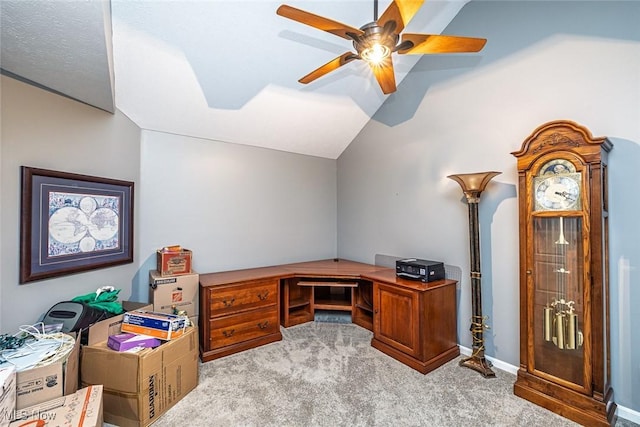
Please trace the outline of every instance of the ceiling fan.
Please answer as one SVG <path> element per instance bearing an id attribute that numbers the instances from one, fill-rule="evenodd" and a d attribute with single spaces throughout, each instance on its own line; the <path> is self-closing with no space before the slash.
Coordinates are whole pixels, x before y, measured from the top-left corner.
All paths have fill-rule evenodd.
<path id="1" fill-rule="evenodd" d="M 374 21 L 357 28 L 286 5 L 281 5 L 277 10 L 277 14 L 352 41 L 356 53 L 349 51 L 323 65 L 300 79 L 300 83 L 307 84 L 352 61 L 358 59 L 366 61 L 373 72 L 384 94 L 388 94 L 396 91 L 395 77 L 391 53 L 396 52 L 400 54 L 432 54 L 478 52 L 484 47 L 487 39 L 446 35 L 411 34 L 405 33 L 400 36 L 401 32 L 422 6 L 425 0 L 393 0 L 378 19 L 378 1 L 374 0 Z"/>

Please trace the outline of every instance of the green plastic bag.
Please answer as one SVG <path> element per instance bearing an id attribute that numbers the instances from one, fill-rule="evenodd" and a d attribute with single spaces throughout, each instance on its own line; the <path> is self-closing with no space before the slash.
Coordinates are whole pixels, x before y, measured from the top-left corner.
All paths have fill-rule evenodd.
<path id="1" fill-rule="evenodd" d="M 114 315 L 122 314 L 124 311 L 121 303 L 117 301 L 120 290 L 110 286 L 106 286 L 98 289 L 96 292 L 79 296 L 73 298 L 72 301 L 85 303 L 91 307 L 99 309 L 110 313 Z"/>

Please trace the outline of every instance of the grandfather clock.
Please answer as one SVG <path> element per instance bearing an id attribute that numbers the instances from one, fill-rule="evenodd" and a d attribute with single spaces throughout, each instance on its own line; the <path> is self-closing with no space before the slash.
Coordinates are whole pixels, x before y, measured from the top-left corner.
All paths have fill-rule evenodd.
<path id="1" fill-rule="evenodd" d="M 520 365 L 514 388 L 515 394 L 583 425 L 612 425 L 615 421 L 616 405 L 613 401 L 613 390 L 610 386 L 609 303 L 607 169 L 607 154 L 613 147 L 609 139 L 592 137 L 589 130 L 571 121 L 553 121 L 540 126 L 524 141 L 520 150 L 512 153 L 517 159 L 520 233 Z"/>

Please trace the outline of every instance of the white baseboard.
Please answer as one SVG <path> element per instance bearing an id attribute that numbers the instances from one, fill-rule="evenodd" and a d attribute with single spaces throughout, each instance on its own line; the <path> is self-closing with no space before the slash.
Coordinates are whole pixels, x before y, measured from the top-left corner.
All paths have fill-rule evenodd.
<path id="1" fill-rule="evenodd" d="M 617 409 L 617 413 L 618 417 L 631 421 L 637 424 L 640 424 L 640 412 L 618 405 Z M 501 370 L 512 374 L 517 375 L 518 367 L 510 364 L 491 357 L 485 355 L 485 358 L 491 362 L 494 367 Z M 472 349 L 459 345 L 460 350 L 461 354 L 467 356 L 471 356 L 472 352 Z"/>
<path id="2" fill-rule="evenodd" d="M 518 367 L 499 360 L 485 355 L 485 358 L 491 362 L 493 366 L 503 371 L 516 375 L 518 370 Z M 472 352 L 472 349 L 459 345 L 460 350 L 461 354 L 467 356 L 471 356 Z"/>
<path id="3" fill-rule="evenodd" d="M 622 418 L 633 422 L 637 424 L 640 424 L 640 412 L 631 409 L 618 405 L 617 410 L 617 414 L 619 418 Z"/>

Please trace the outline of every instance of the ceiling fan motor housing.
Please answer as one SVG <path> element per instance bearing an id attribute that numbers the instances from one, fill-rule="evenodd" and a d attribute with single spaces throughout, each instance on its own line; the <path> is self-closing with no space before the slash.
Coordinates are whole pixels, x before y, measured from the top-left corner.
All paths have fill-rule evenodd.
<path id="1" fill-rule="evenodd" d="M 384 28 L 380 26 L 375 22 L 372 22 L 365 25 L 360 28 L 365 33 L 362 35 L 353 37 L 353 45 L 359 55 L 365 59 L 362 54 L 366 55 L 376 44 L 383 48 L 388 56 L 394 51 L 399 38 L 399 36 L 392 31 L 388 31 Z"/>

